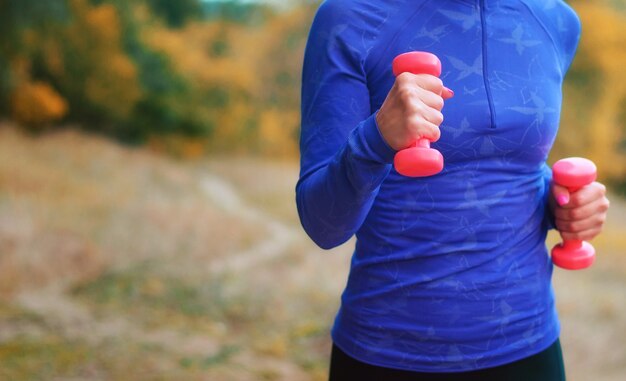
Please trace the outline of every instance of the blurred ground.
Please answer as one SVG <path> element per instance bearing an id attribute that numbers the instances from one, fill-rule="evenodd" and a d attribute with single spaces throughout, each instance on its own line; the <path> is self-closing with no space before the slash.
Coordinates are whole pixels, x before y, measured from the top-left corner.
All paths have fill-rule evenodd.
<path id="1" fill-rule="evenodd" d="M 351 249 L 349 244 L 327 253 L 316 248 L 301 231 L 295 210 L 293 189 L 297 176 L 297 165 L 242 158 L 217 158 L 205 161 L 185 162 L 164 158 L 148 151 L 124 148 L 99 138 L 63 131 L 35 138 L 23 135 L 7 124 L 0 124 L 0 380 L 325 380 L 330 343 L 328 333 L 345 280 Z M 616 381 L 626 378 L 626 228 L 626 204 L 614 198 L 606 232 L 594 242 L 600 256 L 591 270 L 576 272 L 555 271 L 555 284 L 563 328 L 562 339 L 569 381 Z"/>

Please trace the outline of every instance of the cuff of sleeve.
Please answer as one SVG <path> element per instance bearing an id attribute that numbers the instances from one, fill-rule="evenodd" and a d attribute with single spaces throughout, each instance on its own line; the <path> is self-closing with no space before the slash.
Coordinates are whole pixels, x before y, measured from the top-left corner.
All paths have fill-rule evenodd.
<path id="1" fill-rule="evenodd" d="M 396 151 L 387 144 L 382 135 L 377 124 L 376 119 L 377 112 L 364 121 L 361 130 L 362 136 L 374 160 L 387 164 L 392 164 Z"/>

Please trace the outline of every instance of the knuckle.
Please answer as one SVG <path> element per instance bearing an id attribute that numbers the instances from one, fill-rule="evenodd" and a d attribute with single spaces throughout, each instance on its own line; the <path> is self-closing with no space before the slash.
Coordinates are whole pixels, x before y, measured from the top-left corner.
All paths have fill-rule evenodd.
<path id="1" fill-rule="evenodd" d="M 436 95 L 433 100 L 433 107 L 438 110 L 440 111 L 443 109 L 444 105 L 444 101 L 442 97 L 437 95 Z"/>
<path id="2" fill-rule="evenodd" d="M 431 127 L 428 121 L 422 118 L 421 117 L 418 123 L 418 129 L 421 133 L 426 134 L 430 132 L 431 128 Z"/>
<path id="3" fill-rule="evenodd" d="M 441 112 L 437 111 L 435 115 L 436 121 L 435 125 L 440 125 L 442 124 L 444 120 L 444 116 Z"/>
<path id="4" fill-rule="evenodd" d="M 432 80 L 432 86 L 435 88 L 440 90 L 443 89 L 443 82 L 439 77 L 431 76 Z"/>
<path id="5" fill-rule="evenodd" d="M 578 193 L 570 194 L 570 200 L 568 204 L 567 205 L 571 207 L 577 207 L 581 205 L 581 192 L 576 192 Z"/>
<path id="6" fill-rule="evenodd" d="M 408 72 L 402 72 L 404 73 L 400 73 L 396 78 L 396 82 L 401 85 L 404 84 L 405 84 L 410 81 L 414 75 Z"/>
<path id="7" fill-rule="evenodd" d="M 423 120 L 419 115 L 415 115 L 413 116 L 408 118 L 407 123 L 407 128 L 410 134 L 414 135 L 418 135 L 423 128 Z"/>
<path id="8" fill-rule="evenodd" d="M 443 88 L 443 83 L 441 79 L 435 76 L 431 75 L 421 75 L 420 78 L 420 85 L 427 90 L 432 91 L 442 90 Z"/>
<path id="9" fill-rule="evenodd" d="M 438 141 L 440 139 L 441 135 L 440 129 L 438 127 L 434 126 L 431 125 L 429 129 L 430 135 L 428 136 L 431 141 L 434 142 Z"/>
<path id="10" fill-rule="evenodd" d="M 414 94 L 412 90 L 409 86 L 400 85 L 397 90 L 399 99 L 404 103 L 407 104 L 412 102 L 414 97 Z"/>
<path id="11" fill-rule="evenodd" d="M 409 118 L 407 122 L 407 129 L 412 138 L 419 138 L 423 137 L 427 138 L 432 141 L 437 141 L 440 137 L 440 131 L 438 127 L 424 118 L 418 115 Z"/>
<path id="12" fill-rule="evenodd" d="M 417 120 L 421 120 L 424 119 L 424 115 L 427 111 L 426 105 L 423 102 L 419 101 L 415 101 L 411 100 L 410 105 L 410 112 L 413 117 Z"/>

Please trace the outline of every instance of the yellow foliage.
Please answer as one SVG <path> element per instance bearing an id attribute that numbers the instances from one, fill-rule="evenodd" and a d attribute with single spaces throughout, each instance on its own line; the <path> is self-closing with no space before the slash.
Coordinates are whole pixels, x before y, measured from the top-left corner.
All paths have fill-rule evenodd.
<path id="1" fill-rule="evenodd" d="M 105 3 L 96 7 L 90 8 L 85 12 L 85 21 L 87 25 L 91 26 L 91 31 L 95 33 L 102 42 L 111 44 L 114 49 L 120 38 L 120 24 L 118 18 L 116 9 L 114 5 Z M 82 0 L 74 2 L 78 3 L 84 3 Z"/>
<path id="2" fill-rule="evenodd" d="M 27 81 L 30 77 L 31 67 L 31 62 L 28 58 L 21 56 L 16 56 L 10 63 L 12 72 L 15 77 L 15 80 L 19 82 Z"/>
<path id="3" fill-rule="evenodd" d="M 157 24 L 144 30 L 143 39 L 152 47 L 167 54 L 172 60 L 177 70 L 202 88 L 206 88 L 217 85 L 241 90 L 252 94 L 260 89 L 261 84 L 257 75 L 257 65 L 263 52 L 261 40 L 262 34 L 249 31 L 247 27 L 226 22 L 216 22 L 212 23 L 191 23 L 181 30 L 173 30 Z M 210 52 L 212 44 L 219 39 L 223 39 L 225 44 L 231 46 L 226 56 L 212 56 Z"/>
<path id="4" fill-rule="evenodd" d="M 626 59 L 626 16 L 622 13 L 605 4 L 596 2 L 583 1 L 575 3 L 575 8 L 581 19 L 583 29 L 577 61 L 578 66 L 591 67 L 604 73 L 623 72 Z M 620 81 L 619 85 L 624 86 L 626 82 Z"/>
<path id="5" fill-rule="evenodd" d="M 42 54 L 47 67 L 50 71 L 52 75 L 57 76 L 63 76 L 65 73 L 65 63 L 63 57 L 61 49 L 57 40 L 53 39 L 48 39 L 41 42 Z"/>
<path id="6" fill-rule="evenodd" d="M 80 70 L 84 70 L 85 79 L 84 90 L 87 99 L 118 118 L 126 118 L 142 95 L 136 66 L 124 51 L 121 39 L 121 25 L 115 6 L 106 3 L 96 6 L 92 6 L 85 0 L 72 0 L 71 4 L 75 18 L 73 23 L 65 32 L 65 42 L 75 52 L 82 55 Z M 74 83 L 73 73 L 58 69 L 59 73 L 64 74 L 59 80 Z"/>
<path id="7" fill-rule="evenodd" d="M 581 19 L 583 31 L 577 56 L 572 66 L 572 71 L 589 77 L 593 91 L 588 88 L 576 88 L 570 84 L 566 84 L 566 91 L 563 120 L 564 133 L 560 134 L 558 146 L 569 155 L 586 156 L 593 160 L 599 168 L 600 176 L 604 178 L 622 179 L 626 178 L 626 157 L 620 146 L 625 137 L 626 123 L 623 119 L 624 113 L 622 108 L 626 98 L 626 78 L 623 73 L 626 62 L 626 16 L 603 3 L 583 1 L 574 3 L 575 8 Z"/>
<path id="8" fill-rule="evenodd" d="M 230 104 L 227 109 L 214 110 L 217 128 L 213 135 L 213 141 L 212 148 L 219 151 L 244 152 L 250 148 L 253 142 L 254 138 L 247 129 L 250 121 L 254 119 L 256 115 L 255 110 L 250 103 L 239 101 L 235 101 Z"/>
<path id="9" fill-rule="evenodd" d="M 299 127 L 299 81 L 306 34 L 312 13 L 308 7 L 297 7 L 290 11 L 273 16 L 261 25 L 247 25 L 226 21 L 188 23 L 184 28 L 176 30 L 168 29 L 155 21 L 143 30 L 142 39 L 150 46 L 166 54 L 172 61 L 177 70 L 189 79 L 197 91 L 208 94 L 218 88 L 226 94 L 227 102 L 218 105 L 208 104 L 199 106 L 208 109 L 208 115 L 215 125 L 210 146 L 211 151 L 254 152 L 277 156 L 297 156 L 297 145 L 296 132 Z M 292 84 L 279 84 L 277 78 L 280 73 L 296 79 Z M 295 42 L 287 47 L 286 40 Z"/>
<path id="10" fill-rule="evenodd" d="M 137 75 L 136 68 L 132 61 L 125 55 L 120 53 L 115 53 L 107 59 L 107 65 L 100 67 L 98 72 L 88 77 L 85 86 L 85 91 L 88 99 L 94 103 L 105 107 L 116 115 L 122 117 L 127 116 L 131 112 L 135 102 L 138 100 L 141 94 L 138 84 L 136 81 Z"/>
<path id="11" fill-rule="evenodd" d="M 206 141 L 196 138 L 191 138 L 178 135 L 171 135 L 169 136 L 151 136 L 148 140 L 148 147 L 153 151 L 166 154 L 185 159 L 200 159 L 206 152 Z"/>
<path id="12" fill-rule="evenodd" d="M 297 153 L 295 145 L 293 143 L 293 138 L 295 130 L 299 127 L 299 112 L 292 110 L 283 111 L 275 109 L 270 109 L 262 113 L 260 117 L 259 128 L 259 142 L 262 153 L 283 156 L 293 156 Z"/>
<path id="13" fill-rule="evenodd" d="M 289 342 L 287 337 L 277 335 L 273 335 L 270 337 L 264 338 L 258 342 L 254 344 L 254 349 L 263 354 L 278 358 L 284 358 L 287 354 L 289 350 Z"/>
<path id="14" fill-rule="evenodd" d="M 16 88 L 12 96 L 11 108 L 13 117 L 19 122 L 31 125 L 40 125 L 60 119 L 67 113 L 68 109 L 67 102 L 50 86 L 45 83 L 36 81 L 34 82 L 24 82 Z"/>

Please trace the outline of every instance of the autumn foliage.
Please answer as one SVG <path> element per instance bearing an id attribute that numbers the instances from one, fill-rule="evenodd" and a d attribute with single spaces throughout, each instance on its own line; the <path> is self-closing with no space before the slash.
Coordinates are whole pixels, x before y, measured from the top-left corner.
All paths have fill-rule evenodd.
<path id="1" fill-rule="evenodd" d="M 626 191 L 626 39 L 626 15 L 600 1 L 577 1 L 573 4 L 581 19 L 583 30 L 578 52 L 570 70 L 565 87 L 565 100 L 562 126 L 556 148 L 558 152 L 566 152 L 572 155 L 585 156 L 594 160 L 600 169 L 600 176 L 620 183 Z"/>
<path id="2" fill-rule="evenodd" d="M 237 152 L 277 156 L 296 157 L 299 128 L 299 86 L 302 58 L 309 26 L 317 5 L 308 1 L 296 2 L 287 10 L 235 2 L 205 3 L 195 0 L 173 1 L 151 0 L 0 0 L 0 32 L 4 36 L 0 48 L 0 115 L 37 128 L 49 128 L 70 122 L 83 128 L 108 134 L 129 142 L 147 143 L 156 148 L 191 156 L 217 152 Z M 566 81 L 563 119 L 553 158 L 576 155 L 589 157 L 598 163 L 602 178 L 626 182 L 626 75 L 626 18 L 621 1 L 571 1 L 582 19 L 583 32 L 580 48 Z"/>
<path id="3" fill-rule="evenodd" d="M 44 2 L 33 0 L 5 0 L 0 3 L 0 33 L 7 37 L 0 47 L 0 115 L 13 119 L 26 126 L 49 128 L 70 122 L 83 128 L 109 134 L 128 142 L 149 142 L 152 146 L 189 156 L 218 151 L 230 151 L 290 156 L 297 155 L 299 72 L 308 28 L 315 6 L 304 5 L 282 13 L 262 5 L 205 5 L 197 0 L 172 1 L 152 0 L 51 0 Z"/>
<path id="4" fill-rule="evenodd" d="M 67 103 L 49 84 L 37 81 L 20 83 L 15 89 L 12 95 L 11 103 L 12 115 L 15 120 L 25 124 L 36 126 L 61 119 L 67 113 Z"/>

